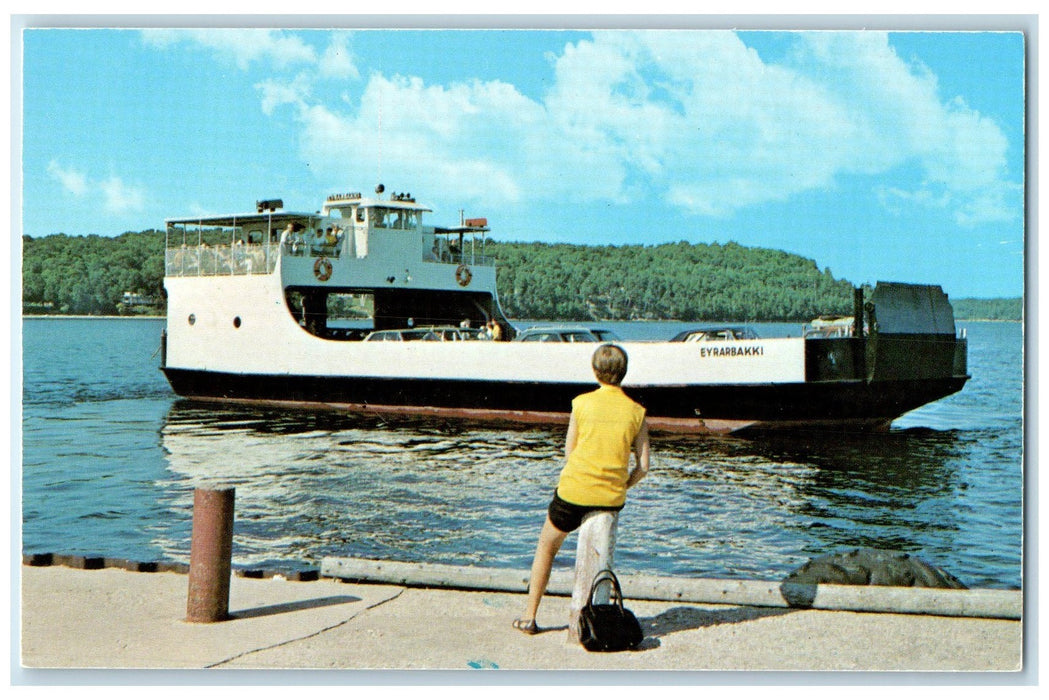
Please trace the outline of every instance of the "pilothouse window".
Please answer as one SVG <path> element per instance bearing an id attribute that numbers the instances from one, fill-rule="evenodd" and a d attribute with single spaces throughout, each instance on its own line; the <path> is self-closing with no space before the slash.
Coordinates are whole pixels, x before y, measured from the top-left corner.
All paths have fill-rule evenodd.
<path id="1" fill-rule="evenodd" d="M 393 209 L 385 207 L 374 207 L 370 209 L 370 224 L 376 228 L 386 228 L 402 230 L 414 230 L 418 227 L 420 219 L 419 212 L 409 209 Z"/>

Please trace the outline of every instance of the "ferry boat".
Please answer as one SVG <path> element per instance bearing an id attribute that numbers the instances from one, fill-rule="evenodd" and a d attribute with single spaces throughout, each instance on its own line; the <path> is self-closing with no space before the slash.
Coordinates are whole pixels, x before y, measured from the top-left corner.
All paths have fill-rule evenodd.
<path id="1" fill-rule="evenodd" d="M 331 408 L 356 413 L 408 414 L 478 420 L 565 425 L 573 397 L 596 386 L 589 361 L 597 342 L 514 342 L 517 330 L 499 308 L 495 262 L 485 254 L 487 219 L 461 219 L 458 225 L 443 228 L 424 223 L 430 210 L 409 194 L 385 194 L 381 184 L 372 197 L 358 192 L 330 195 L 318 212 L 284 212 L 282 200 L 260 200 L 252 213 L 167 220 L 166 267 L 167 318 L 161 367 L 177 395 L 198 399 Z M 961 390 L 967 380 L 967 340 L 956 332 L 952 307 L 939 286 L 879 283 L 866 301 L 856 289 L 851 335 L 830 337 L 765 338 L 742 337 L 706 342 L 622 342 L 630 363 L 623 389 L 646 408 L 652 430 L 689 433 L 746 433 L 751 431 L 822 429 L 858 430 L 885 429 L 903 413 Z M 473 340 L 481 334 L 447 332 L 448 328 L 489 329 L 499 340 Z"/>

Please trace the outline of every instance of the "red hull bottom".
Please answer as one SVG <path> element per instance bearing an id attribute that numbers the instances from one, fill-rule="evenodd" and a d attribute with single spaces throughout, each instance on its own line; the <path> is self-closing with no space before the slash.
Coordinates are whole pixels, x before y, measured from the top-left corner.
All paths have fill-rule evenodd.
<path id="1" fill-rule="evenodd" d="M 378 417 L 391 416 L 451 419 L 480 423 L 536 425 L 568 425 L 569 413 L 539 411 L 373 404 L 267 399 L 218 397 L 201 395 L 186 397 L 198 401 L 342 412 L 357 415 Z M 651 431 L 657 433 L 692 435 L 722 435 L 805 430 L 867 432 L 888 430 L 893 418 L 811 419 L 784 421 L 684 418 L 649 416 L 647 420 Z"/>

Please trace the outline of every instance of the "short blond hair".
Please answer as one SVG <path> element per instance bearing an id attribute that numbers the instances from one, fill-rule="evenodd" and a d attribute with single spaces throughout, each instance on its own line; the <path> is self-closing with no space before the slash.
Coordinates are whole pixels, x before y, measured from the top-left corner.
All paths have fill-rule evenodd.
<path id="1" fill-rule="evenodd" d="M 597 348 L 592 357 L 592 367 L 596 377 L 601 383 L 619 386 L 626 374 L 628 362 L 627 355 L 621 347 L 611 344 L 604 344 Z"/>

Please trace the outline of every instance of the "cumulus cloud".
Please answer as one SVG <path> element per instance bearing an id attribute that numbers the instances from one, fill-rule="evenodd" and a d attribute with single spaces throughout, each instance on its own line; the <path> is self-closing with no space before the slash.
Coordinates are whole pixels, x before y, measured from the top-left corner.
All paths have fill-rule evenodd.
<path id="1" fill-rule="evenodd" d="M 507 84 L 499 82 L 427 86 L 418 78 L 386 78 L 375 75 L 366 87 L 355 112 L 340 113 L 325 105 L 313 105 L 298 112 L 303 128 L 301 143 L 304 158 L 335 182 L 353 183 L 366 173 L 393 178 L 427 192 L 456 192 L 467 199 L 487 195 L 502 201 L 518 201 L 534 173 L 521 177 L 519 170 L 526 167 L 531 147 L 539 148 L 536 137 L 543 109 Z"/>
<path id="2" fill-rule="evenodd" d="M 897 188 L 894 194 L 913 203 L 944 208 L 961 225 L 1012 220 L 1020 209 L 1021 186 L 1006 179 L 1007 139 L 996 123 L 967 106 L 962 98 L 940 96 L 936 79 L 924 66 L 905 63 L 893 50 L 884 34 L 872 32 L 853 33 L 812 33 L 803 35 L 802 49 L 798 55 L 798 70 L 826 75 L 853 121 L 866 123 L 869 137 L 857 144 L 857 154 L 871 164 L 870 172 L 883 173 L 903 164 L 914 164 L 923 174 L 921 185 L 909 192 Z"/>
<path id="3" fill-rule="evenodd" d="M 278 108 L 284 105 L 294 105 L 302 109 L 306 109 L 311 91 L 311 81 L 304 75 L 300 75 L 288 83 L 273 79 L 268 79 L 256 84 L 255 88 L 261 93 L 261 108 L 265 114 L 270 115 Z"/>
<path id="4" fill-rule="evenodd" d="M 360 75 L 355 63 L 349 40 L 349 35 L 344 32 L 337 32 L 333 36 L 330 44 L 320 58 L 318 66 L 320 74 L 324 77 L 338 79 L 358 79 Z"/>
<path id="5" fill-rule="evenodd" d="M 127 184 L 120 178 L 113 175 L 97 183 L 103 197 L 103 206 L 108 212 L 120 214 L 135 211 L 142 211 L 144 202 L 144 193 L 141 188 Z"/>
<path id="6" fill-rule="evenodd" d="M 76 196 L 82 196 L 86 193 L 88 188 L 86 176 L 82 173 L 74 169 L 61 166 L 57 161 L 52 160 L 48 166 L 47 171 L 54 179 L 58 181 L 67 192 Z"/>
<path id="7" fill-rule="evenodd" d="M 729 31 L 597 32 L 551 56 L 552 82 L 542 98 L 529 97 L 503 81 L 469 81 L 434 86 L 417 77 L 371 74 L 359 95 L 326 99 L 332 92 L 314 87 L 320 79 L 360 77 L 346 33 L 337 33 L 320 56 L 294 36 L 276 32 L 235 42 L 221 29 L 221 41 L 210 33 L 196 33 L 191 40 L 229 55 L 241 66 L 264 57 L 286 66 L 300 62 L 296 77 L 273 76 L 257 84 L 264 113 L 289 105 L 300 126 L 300 149 L 312 168 L 333 183 L 359 183 L 362 172 L 402 179 L 433 197 L 478 198 L 495 205 L 570 193 L 576 201 L 622 203 L 654 190 L 669 204 L 698 215 L 722 218 L 747 207 L 789 199 L 807 191 L 834 188 L 841 178 L 899 173 L 898 183 L 876 193 L 886 205 L 940 208 L 963 225 L 1014 218 L 1020 185 L 1006 181 L 1006 138 L 997 124 L 951 96 L 940 95 L 936 78 L 926 67 L 901 60 L 883 32 L 807 32 L 795 34 L 785 56 L 772 63 Z M 172 39 L 162 32 L 149 39 L 158 44 Z"/>
<path id="8" fill-rule="evenodd" d="M 246 70 L 254 63 L 265 61 L 272 62 L 278 69 L 297 64 L 312 63 L 317 60 L 316 51 L 296 35 L 271 29 L 147 29 L 142 32 L 143 41 L 148 45 L 160 48 L 167 48 L 180 44 L 187 44 L 201 47 L 233 63 L 242 70 Z"/>
<path id="9" fill-rule="evenodd" d="M 143 210 L 145 195 L 143 188 L 125 183 L 122 179 L 114 175 L 98 180 L 91 179 L 84 173 L 72 168 L 65 167 L 53 160 L 48 167 L 48 172 L 63 188 L 66 192 L 79 198 L 91 196 L 98 196 L 105 211 L 116 214 L 122 214 Z"/>

